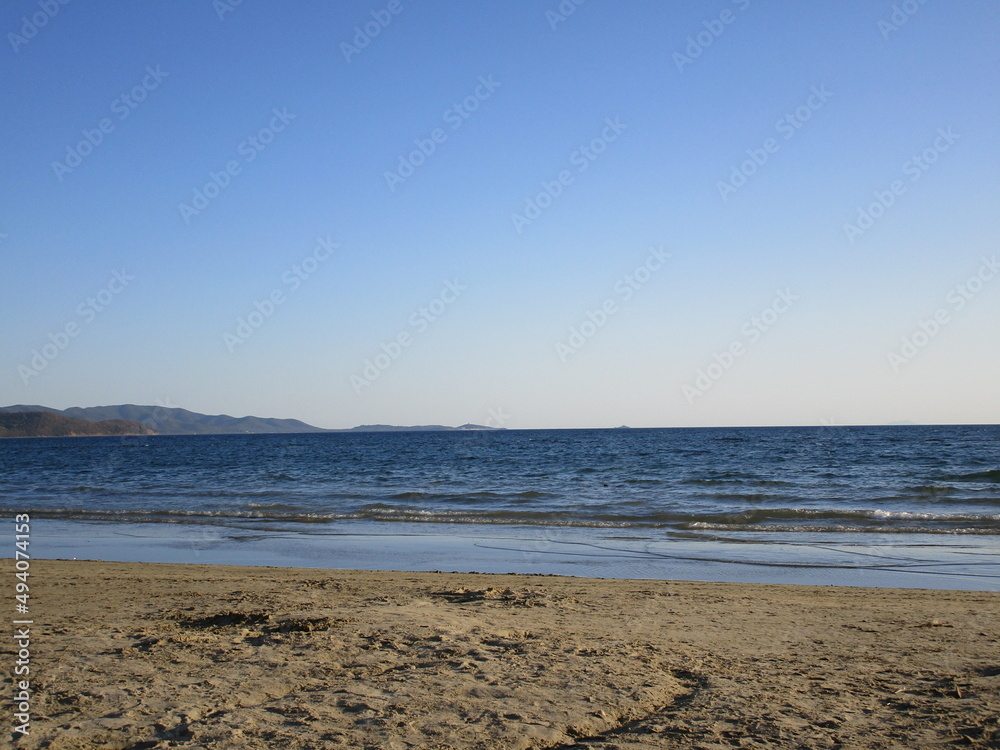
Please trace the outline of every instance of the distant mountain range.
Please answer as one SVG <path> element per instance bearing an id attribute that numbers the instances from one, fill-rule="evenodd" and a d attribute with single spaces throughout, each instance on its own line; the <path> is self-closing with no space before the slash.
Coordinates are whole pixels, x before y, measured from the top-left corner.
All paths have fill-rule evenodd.
<path id="1" fill-rule="evenodd" d="M 94 422 L 117 419 L 140 423 L 158 434 L 221 434 L 319 432 L 325 431 L 297 420 L 250 417 L 235 418 L 225 415 L 210 416 L 179 408 L 133 405 L 126 405 L 91 407 L 74 407 L 63 410 L 42 406 L 28 405 L 18 405 L 0 408 L 0 413 L 23 412 L 44 412 L 70 418 Z"/>
<path id="2" fill-rule="evenodd" d="M 74 407 L 62 410 L 36 405 L 19 405 L 0 407 L 0 415 L 30 412 L 48 414 L 88 423 L 101 423 L 109 420 L 128 421 L 144 431 L 140 432 L 71 432 L 89 428 L 59 426 L 53 421 L 35 421 L 33 429 L 72 430 L 68 432 L 36 433 L 31 436 L 82 434 L 161 434 L 165 435 L 194 434 L 240 434 L 344 432 L 447 431 L 492 430 L 499 428 L 469 424 L 456 427 L 429 425 L 407 427 L 386 425 L 364 425 L 344 430 L 329 430 L 313 426 L 299 420 L 254 417 L 233 417 L 226 415 L 206 415 L 179 408 L 127 404 L 123 405 L 92 407 Z M 1 433 L 0 437 L 28 436 Z"/>

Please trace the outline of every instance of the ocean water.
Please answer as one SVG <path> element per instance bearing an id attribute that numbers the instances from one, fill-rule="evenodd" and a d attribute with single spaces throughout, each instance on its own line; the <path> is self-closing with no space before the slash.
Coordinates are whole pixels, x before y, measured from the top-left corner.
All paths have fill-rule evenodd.
<path id="1" fill-rule="evenodd" d="M 37 439 L 0 441 L 0 506 L 4 515 L 31 514 L 34 552 L 49 557 L 292 565 L 348 568 L 558 573 L 582 575 L 1000 590 L 1000 426 L 946 426 L 938 427 L 867 427 L 560 430 Z"/>

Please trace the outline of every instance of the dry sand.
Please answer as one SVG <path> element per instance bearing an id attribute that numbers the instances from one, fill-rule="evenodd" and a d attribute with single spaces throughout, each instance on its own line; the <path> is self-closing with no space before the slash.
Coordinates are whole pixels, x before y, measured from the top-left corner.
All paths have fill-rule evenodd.
<path id="1" fill-rule="evenodd" d="M 373 572 L 51 561 L 32 562 L 34 716 L 30 735 L 15 744 L 25 748 L 234 748 L 623 748 L 853 748 L 1000 747 L 1000 593 L 581 579 L 540 576 Z M 12 736 L 9 703 L 4 703 L 3 742 Z M 12 664 L 12 644 L 5 638 L 3 663 Z M 4 698 L 9 698 L 11 668 L 7 668 Z"/>

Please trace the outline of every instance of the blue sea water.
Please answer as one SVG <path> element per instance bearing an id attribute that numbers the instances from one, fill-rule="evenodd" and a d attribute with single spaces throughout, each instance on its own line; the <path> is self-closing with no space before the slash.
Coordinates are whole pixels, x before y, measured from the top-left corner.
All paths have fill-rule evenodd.
<path id="1" fill-rule="evenodd" d="M 35 554 L 50 557 L 288 565 L 347 568 L 555 573 L 580 575 L 1000 590 L 1000 426 L 728 428 L 357 433 L 0 440 L 0 508 L 3 514 L 30 513 Z"/>

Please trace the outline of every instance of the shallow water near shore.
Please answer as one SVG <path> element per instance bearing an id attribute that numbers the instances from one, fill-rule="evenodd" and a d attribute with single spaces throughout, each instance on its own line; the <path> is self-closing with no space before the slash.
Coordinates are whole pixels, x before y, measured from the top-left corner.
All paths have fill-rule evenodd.
<path id="1" fill-rule="evenodd" d="M 31 514 L 35 555 L 113 560 L 277 565 L 338 568 L 546 573 L 584 576 L 1000 590 L 1000 426 L 948 426 L 374 433 L 43 439 L 0 442 L 2 512 Z"/>
<path id="2" fill-rule="evenodd" d="M 1000 551 L 980 544 L 969 545 L 957 538 L 945 544 L 936 536 L 931 543 L 920 535 L 896 536 L 882 544 L 865 544 L 843 537 L 816 543 L 781 540 L 659 539 L 618 535 L 609 537 L 578 529 L 547 536 L 536 528 L 505 529 L 502 536 L 494 528 L 468 529 L 429 528 L 419 532 L 401 534 L 392 526 L 371 523 L 366 530 L 294 534 L 284 531 L 244 530 L 223 527 L 145 524 L 105 524 L 44 519 L 36 524 L 33 544 L 36 558 L 266 566 L 339 569 L 541 574 L 601 578 L 644 579 L 995 591 L 1000 591 Z"/>

